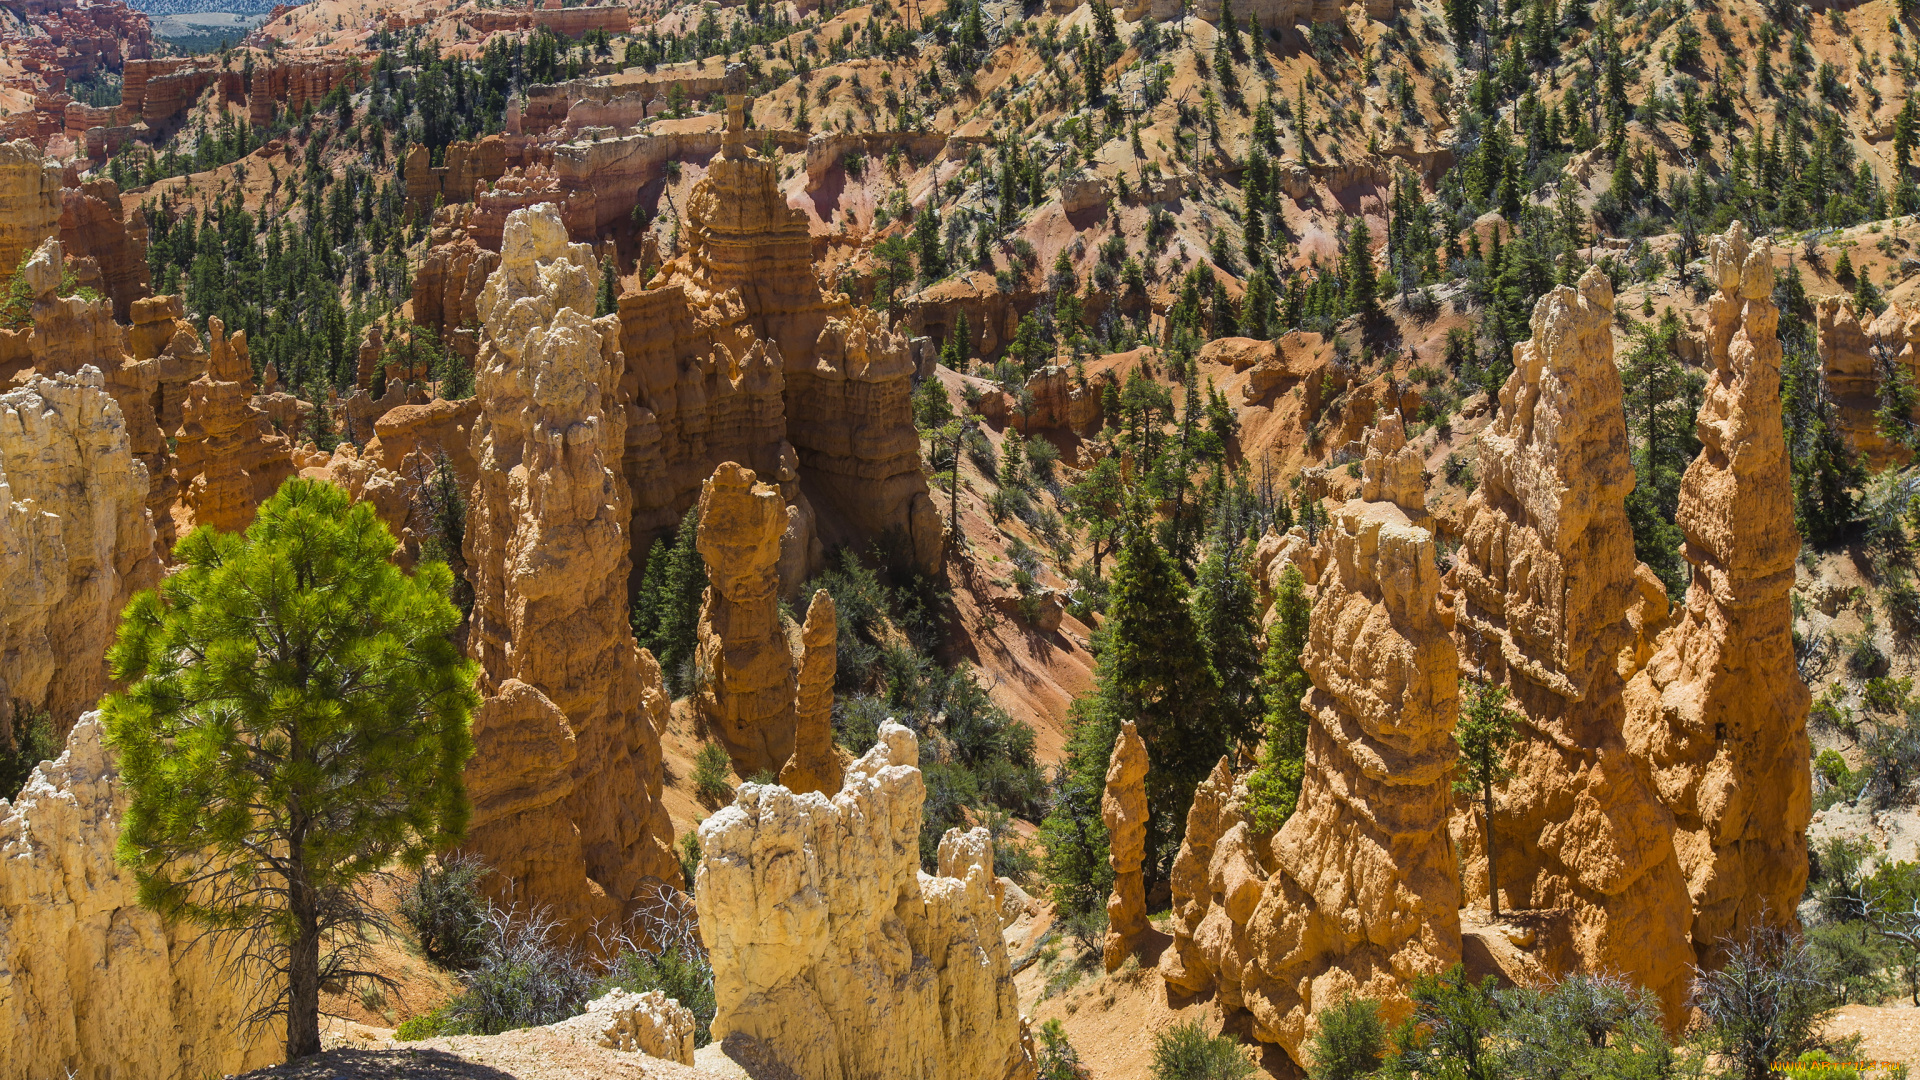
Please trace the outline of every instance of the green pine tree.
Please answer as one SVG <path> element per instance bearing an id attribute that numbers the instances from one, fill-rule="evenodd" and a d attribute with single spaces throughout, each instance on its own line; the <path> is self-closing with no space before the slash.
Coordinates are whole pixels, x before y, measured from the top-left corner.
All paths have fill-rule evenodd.
<path id="1" fill-rule="evenodd" d="M 1171 860 L 1182 834 L 1193 790 L 1229 748 L 1229 734 L 1219 725 L 1219 680 L 1209 661 L 1187 600 L 1187 587 L 1172 559 L 1156 543 L 1151 529 L 1135 524 L 1122 551 L 1112 582 L 1106 640 L 1098 661 L 1096 694 L 1102 710 L 1117 730 L 1119 720 L 1133 719 L 1149 753 L 1150 769 L 1147 781 L 1150 881 Z"/>
<path id="2" fill-rule="evenodd" d="M 1262 833 L 1276 832 L 1291 815 L 1296 806 L 1303 777 L 1308 721 L 1302 702 L 1311 684 L 1300 662 L 1308 636 L 1311 603 L 1305 592 L 1305 580 L 1296 566 L 1289 566 L 1283 573 L 1274 601 L 1275 614 L 1268 631 L 1262 678 L 1265 707 L 1265 737 L 1260 764 L 1248 781 L 1256 827 Z"/>
<path id="3" fill-rule="evenodd" d="M 658 538 L 651 547 L 632 615 L 632 624 L 638 644 L 650 650 L 659 662 L 669 688 L 676 698 L 692 691 L 691 666 L 703 596 L 709 582 L 705 562 L 697 548 L 698 506 L 685 513 L 673 539 Z"/>
<path id="4" fill-rule="evenodd" d="M 349 975 L 355 952 L 346 945 L 379 923 L 367 886 L 369 875 L 395 864 L 418 867 L 432 851 L 462 836 L 470 814 L 461 774 L 474 749 L 469 729 L 478 667 L 450 640 L 462 617 L 449 597 L 453 577 L 444 563 L 425 560 L 411 576 L 390 562 L 397 542 L 371 508 L 330 483 L 295 478 L 265 502 L 244 535 L 198 527 L 174 548 L 179 570 L 129 604 L 108 664 L 127 689 L 107 696 L 101 708 L 129 798 L 116 855 L 134 873 L 141 905 L 223 937 L 280 988 L 288 1060 L 320 1053 L 319 998 L 322 983 Z"/>

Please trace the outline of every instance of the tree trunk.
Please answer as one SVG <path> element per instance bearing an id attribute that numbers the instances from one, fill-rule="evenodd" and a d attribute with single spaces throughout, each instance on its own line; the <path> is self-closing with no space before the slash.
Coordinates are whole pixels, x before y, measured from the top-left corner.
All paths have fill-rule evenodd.
<path id="1" fill-rule="evenodd" d="M 320 979 L 317 904 L 310 888 L 303 882 L 291 882 L 291 906 L 296 924 L 296 936 L 290 944 L 287 971 L 288 984 L 286 1044 L 288 1062 L 321 1053 L 318 1013 L 318 1000 Z"/>
<path id="2" fill-rule="evenodd" d="M 1492 825 L 1493 794 L 1490 783 L 1483 786 L 1483 810 L 1484 832 L 1488 863 L 1488 882 L 1491 917 L 1496 920 L 1500 917 L 1495 856 L 1495 846 Z"/>

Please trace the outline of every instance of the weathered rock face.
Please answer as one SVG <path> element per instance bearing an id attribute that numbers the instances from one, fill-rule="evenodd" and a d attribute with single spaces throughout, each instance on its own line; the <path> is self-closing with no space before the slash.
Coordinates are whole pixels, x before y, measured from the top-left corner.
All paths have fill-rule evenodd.
<path id="1" fill-rule="evenodd" d="M 488 276 L 499 266 L 499 252 L 486 250 L 467 235 L 466 223 L 471 207 L 454 205 L 435 212 L 432 243 L 414 277 L 412 293 L 413 321 L 434 330 L 447 348 L 471 361 L 478 353 L 478 298 Z"/>
<path id="2" fill-rule="evenodd" d="M 802 1080 L 854 1080 L 879 1076 L 934 1080 L 991 1080 L 1032 1076 L 995 900 L 991 842 L 985 829 L 950 830 L 941 843 L 939 877 L 919 871 L 918 837 L 925 792 L 914 735 L 892 722 L 881 729 L 881 742 L 851 766 L 837 795 L 794 794 L 781 787 L 743 784 L 735 800 L 699 826 L 704 853 L 695 892 L 703 937 L 714 963 L 715 1039 L 737 1032 L 759 1040 Z"/>
<path id="3" fill-rule="evenodd" d="M 778 491 L 734 462 L 720 465 L 702 491 L 699 513 L 698 548 L 705 561 L 709 580 L 699 624 L 696 663 L 706 674 L 697 705 L 742 776 L 781 769 L 794 752 L 796 679 L 792 659 L 778 614 L 780 541 L 788 518 Z"/>
<path id="4" fill-rule="evenodd" d="M 1032 411 L 1023 415 L 1015 412 L 1015 418 L 1024 433 L 1042 429 L 1064 429 L 1087 437 L 1097 432 L 1102 422 L 1102 407 L 1099 387 L 1091 384 L 1077 385 L 1069 368 L 1049 364 L 1027 379 L 1026 388 L 1033 401 Z"/>
<path id="5" fill-rule="evenodd" d="M 1180 849 L 1172 867 L 1171 885 L 1173 945 L 1162 953 L 1158 970 L 1168 984 L 1190 994 L 1214 990 L 1223 1006 L 1238 1009 L 1247 1006 L 1243 986 L 1254 953 L 1247 930 L 1272 870 L 1269 836 L 1259 835 L 1247 811 L 1248 793 L 1243 778 L 1235 779 L 1229 759 L 1223 757 L 1207 780 L 1197 786 Z"/>
<path id="6" fill-rule="evenodd" d="M 656 505 L 683 508 L 692 500 L 683 471 L 663 477 L 664 485 L 640 482 L 653 453 L 670 465 L 677 454 L 703 470 L 726 458 L 713 456 L 722 437 L 751 452 L 733 457 L 766 475 L 794 470 L 809 499 L 787 498 L 800 507 L 790 545 L 811 557 L 813 509 L 831 539 L 865 542 L 893 532 L 904 559 L 926 570 L 938 565 L 942 543 L 941 521 L 927 493 L 911 417 L 912 359 L 906 336 L 889 331 L 879 314 L 853 306 L 843 294 L 824 294 L 815 277 L 806 217 L 785 205 L 775 166 L 746 149 L 742 99 L 729 98 L 729 123 L 721 152 L 688 199 L 687 253 L 665 264 L 646 290 L 621 298 L 623 342 L 634 354 L 652 354 L 634 399 L 661 429 L 660 439 L 630 439 L 629 460 L 634 489 L 660 491 Z M 678 450 L 668 419 L 707 436 L 705 449 Z M 671 512 L 635 527 L 655 535 L 672 524 Z M 728 420 L 725 426 L 689 415 L 696 409 Z M 714 357 L 710 364 L 682 363 L 688 357 Z M 727 388 L 715 386 L 718 373 L 726 373 Z"/>
<path id="7" fill-rule="evenodd" d="M 1788 458 L 1781 428 L 1778 312 L 1772 303 L 1771 251 L 1764 240 L 1750 247 L 1738 222 L 1727 235 L 1709 241 L 1709 265 L 1720 290 L 1708 306 L 1711 374 L 1696 428 L 1703 448 L 1683 478 L 1677 520 L 1686 537 L 1683 552 L 1695 568 L 1684 607 L 1647 665 L 1627 687 L 1627 741 L 1676 821 L 1675 845 L 1692 901 L 1692 943 L 1702 965 L 1718 961 L 1723 943 L 1759 926 L 1793 926 L 1808 870 L 1805 834 L 1810 814 L 1807 731 L 1809 694 L 1795 666 L 1789 599 L 1800 542 L 1793 520 Z"/>
<path id="8" fill-rule="evenodd" d="M 124 329 L 115 323 L 109 304 L 58 295 L 64 268 L 69 266 L 62 241 L 47 239 L 27 262 L 25 278 L 33 294 L 31 332 L 0 332 L 25 349 L 11 359 L 14 366 L 31 367 L 43 376 L 75 375 L 88 366 L 104 375 L 104 388 L 120 407 L 127 440 L 135 457 L 146 467 L 149 484 L 146 502 L 164 545 L 172 540 L 170 509 L 175 492 L 166 440 L 156 420 L 153 404 L 161 368 L 154 360 L 138 360 L 126 354 Z M 11 379 L 17 372 L 8 371 L 0 377 Z"/>
<path id="9" fill-rule="evenodd" d="M 828 591 L 819 589 L 811 601 L 801 633 L 801 651 L 797 673 L 794 749 L 779 776 L 779 784 L 796 793 L 836 791 L 840 788 L 842 768 L 833 744 L 832 722 L 833 686 L 837 670 L 837 623 L 835 606 Z"/>
<path id="10" fill-rule="evenodd" d="M 1612 291 L 1603 274 L 1589 270 L 1576 288 L 1560 287 L 1540 299 L 1532 316 L 1532 338 L 1515 348 L 1515 371 L 1501 391 L 1497 416 L 1481 438 L 1481 483 L 1465 509 L 1455 608 L 1461 659 L 1511 691 L 1517 737 L 1508 759 L 1515 776 L 1501 795 L 1494 822 L 1499 885 L 1507 908 L 1569 908 L 1576 952 L 1587 970 L 1617 972 L 1652 990 L 1677 1019 L 1687 977 L 1689 904 L 1672 840 L 1674 820 L 1635 765 L 1622 737 L 1624 673 L 1633 669 L 1633 631 L 1625 616 L 1636 595 L 1634 555 L 1623 500 L 1633 483 L 1619 382 L 1612 360 Z M 1486 894 L 1488 860 L 1477 814 L 1462 813 L 1453 820 L 1467 897 Z"/>
<path id="11" fill-rule="evenodd" d="M 188 385 L 182 403 L 173 474 L 179 489 L 179 500 L 196 525 L 210 525 L 223 531 L 238 531 L 250 524 L 258 508 L 294 471 L 289 438 L 275 433 L 265 414 L 252 407 L 253 377 L 244 330 L 228 338 L 219 317 L 208 318 L 210 345 L 205 374 Z"/>
<path id="12" fill-rule="evenodd" d="M 1452 800 L 1448 777 L 1456 755 L 1452 734 L 1458 714 L 1458 658 L 1439 604 L 1440 581 L 1431 532 L 1413 523 L 1397 500 L 1421 507 L 1425 489 L 1416 472 L 1403 483 L 1378 481 L 1405 467 L 1406 450 L 1396 417 L 1391 415 L 1370 443 L 1366 490 L 1392 494 L 1396 501 L 1352 500 L 1334 511 L 1326 538 L 1327 566 L 1316 586 L 1303 665 L 1313 684 L 1303 704 L 1309 716 L 1306 767 L 1297 808 L 1272 842 L 1273 871 L 1247 929 L 1254 956 L 1243 993 L 1260 1037 L 1279 1042 L 1298 1063 L 1318 1012 L 1349 994 L 1377 999 L 1391 1024 L 1411 1010 L 1405 989 L 1420 974 L 1441 972 L 1460 958 L 1460 887 L 1447 830 Z"/>
<path id="13" fill-rule="evenodd" d="M 25 138 L 0 144 L 0 275 L 10 275 L 28 253 L 35 251 L 45 240 L 58 234 L 62 205 L 61 196 L 62 172 L 58 164 L 45 160 L 37 147 Z"/>
<path id="14" fill-rule="evenodd" d="M 86 263 L 75 270 L 80 284 L 96 287 L 111 300 L 114 320 L 128 322 L 132 302 L 152 296 L 151 272 L 146 259 L 147 225 L 139 206 L 128 207 L 112 179 L 100 179 L 60 190 L 62 205 L 58 233 L 69 254 Z"/>
<path id="15" fill-rule="evenodd" d="M 153 411 L 162 430 L 169 434 L 177 433 L 182 423 L 182 409 L 190 384 L 206 374 L 207 356 L 198 335 L 186 319 L 182 298 L 176 295 L 164 295 L 131 302 L 129 309 L 131 323 L 126 332 L 128 350 L 136 361 L 155 361 L 157 385 Z"/>
<path id="16" fill-rule="evenodd" d="M 0 1056 L 10 1076 L 111 1076 L 128 1080 L 163 1080 L 238 1073 L 274 1063 L 280 1047 L 264 1030 L 250 1031 L 243 1022 L 255 986 L 244 974 L 227 969 L 188 922 L 171 926 L 139 905 L 133 876 L 115 863 L 114 849 L 127 800 L 114 760 L 103 745 L 103 724 L 95 713 L 75 724 L 60 759 L 40 765 L 15 801 L 0 800 Z"/>
<path id="17" fill-rule="evenodd" d="M 135 592 L 152 586 L 159 578 L 159 554 L 145 502 L 149 490 L 145 468 L 132 454 L 120 409 L 105 391 L 99 369 L 87 367 L 72 375 L 29 377 L 27 384 L 0 397 L 0 591 L 0 734 L 10 733 L 13 708 L 46 709 L 61 734 L 108 689 L 105 653 L 114 639 L 120 613 Z"/>
<path id="18" fill-rule="evenodd" d="M 1818 348 L 1826 387 L 1847 440 L 1869 468 L 1878 469 L 1890 463 L 1904 463 L 1911 459 L 1911 451 L 1887 439 L 1879 430 L 1875 415 L 1878 405 L 1878 379 L 1872 353 L 1872 344 L 1850 298 L 1842 296 L 1824 298 L 1814 303 L 1818 333 Z"/>
<path id="19" fill-rule="evenodd" d="M 545 206 L 518 214 L 508 222 L 500 267 L 488 281 L 478 303 L 485 330 L 476 371 L 481 406 L 471 437 L 477 474 L 470 499 L 464 550 L 475 592 L 469 647 L 482 666 L 487 709 L 507 709 L 508 720 L 476 726 L 477 762 L 497 753 L 488 733 L 510 726 L 513 715 L 546 714 L 538 702 L 503 701 L 509 680 L 518 680 L 562 716 L 575 742 L 570 789 L 541 806 L 556 807 L 573 828 L 501 826 L 552 850 L 528 852 L 503 839 L 498 847 L 469 844 L 489 859 L 571 861 L 576 843 L 589 885 L 575 884 L 529 898 L 584 915 L 600 906 L 595 887 L 623 911 L 647 878 L 680 879 L 661 793 L 659 734 L 667 706 L 656 664 L 635 643 L 627 620 L 628 494 L 618 463 L 626 414 L 608 394 L 623 374 L 616 322 L 589 318 L 598 279 L 588 250 L 568 243 L 556 211 Z M 526 786 L 551 790 L 560 783 L 561 765 L 528 764 Z M 474 783 L 476 805 L 496 796 L 500 784 Z M 550 745 L 533 758 L 565 756 Z"/>
<path id="20" fill-rule="evenodd" d="M 1426 486 L 1421 455 L 1406 443 L 1404 427 L 1398 412 L 1388 411 L 1382 414 L 1366 438 L 1367 454 L 1362 463 L 1362 485 L 1360 499 L 1367 502 L 1383 502 L 1395 505 L 1416 523 L 1428 516 L 1424 503 Z"/>
<path id="21" fill-rule="evenodd" d="M 1148 766 L 1147 752 L 1133 721 L 1122 721 L 1110 760 L 1102 798 L 1102 818 L 1110 837 L 1109 860 L 1115 875 L 1114 887 L 1107 903 L 1109 924 L 1103 950 L 1103 961 L 1107 971 L 1117 971 L 1148 929 L 1143 872 L 1146 837 L 1147 808 L 1145 782 Z"/>

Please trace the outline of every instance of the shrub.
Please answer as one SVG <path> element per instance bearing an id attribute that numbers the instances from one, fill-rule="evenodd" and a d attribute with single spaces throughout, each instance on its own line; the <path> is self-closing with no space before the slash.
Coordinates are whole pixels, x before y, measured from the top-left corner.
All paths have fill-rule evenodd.
<path id="1" fill-rule="evenodd" d="M 696 872 L 703 855 L 702 846 L 699 839 L 697 829 L 692 829 L 682 836 L 677 845 L 678 856 L 686 888 L 690 893 L 694 888 Z"/>
<path id="2" fill-rule="evenodd" d="M 1318 1018 L 1318 1028 L 1309 1046 L 1311 1080 L 1353 1080 L 1373 1074 L 1380 1066 L 1385 1050 L 1385 1027 L 1379 1014 L 1378 1003 L 1370 998 L 1355 998 L 1348 996 L 1334 1007 L 1323 1011 Z"/>
<path id="3" fill-rule="evenodd" d="M 396 1037 L 410 1039 L 459 1034 L 491 1035 L 514 1029 L 554 1023 L 579 1013 L 590 995 L 594 980 L 588 968 L 553 938 L 557 924 L 544 908 L 529 913 L 493 908 L 488 912 L 487 943 L 474 970 L 466 977 L 464 990 L 434 1013 L 403 1026 Z"/>
<path id="4" fill-rule="evenodd" d="M 1760 928 L 1728 947 L 1725 963 L 1719 970 L 1702 972 L 1694 980 L 1690 1002 L 1704 1017 L 1709 1044 L 1720 1053 L 1739 1080 L 1768 1080 L 1773 1063 L 1814 1048 L 1821 1026 L 1836 1005 L 1816 953 L 1804 938 L 1778 929 Z"/>
<path id="5" fill-rule="evenodd" d="M 734 789 L 731 780 L 731 761 L 725 749 L 715 742 L 706 742 L 702 747 L 695 758 L 694 785 L 696 796 L 707 802 L 716 804 L 732 795 Z"/>
<path id="6" fill-rule="evenodd" d="M 1656 1077 L 1672 1075 L 1673 1049 L 1663 1029 L 1660 1004 L 1652 994 L 1612 976 L 1572 975 L 1551 988 L 1515 987 L 1496 995 L 1505 1019 L 1499 1067 L 1500 1075 L 1538 1077 Z"/>
<path id="7" fill-rule="evenodd" d="M 30 712 L 16 711 L 11 744 L 0 742 L 0 798 L 12 799 L 17 795 L 40 762 L 57 758 L 62 750 L 54 735 L 50 715 L 44 710 Z"/>
<path id="8" fill-rule="evenodd" d="M 477 856 L 465 855 L 444 859 L 436 866 L 423 866 L 414 876 L 412 886 L 399 905 L 399 913 L 415 935 L 426 958 L 445 969 L 468 970 L 478 963 L 488 940 L 487 902 L 478 890 L 479 881 L 491 872 Z"/>
<path id="9" fill-rule="evenodd" d="M 1187 1021 L 1155 1036 L 1150 1076 L 1155 1080 L 1242 1080 L 1256 1071 L 1235 1040 L 1225 1036 L 1208 1036 L 1197 1021 Z"/>
<path id="10" fill-rule="evenodd" d="M 1077 1053 L 1068 1040 L 1062 1023 L 1057 1019 L 1049 1019 L 1039 1028 L 1040 1048 L 1038 1056 L 1037 1080 L 1080 1080 L 1080 1065 Z"/>

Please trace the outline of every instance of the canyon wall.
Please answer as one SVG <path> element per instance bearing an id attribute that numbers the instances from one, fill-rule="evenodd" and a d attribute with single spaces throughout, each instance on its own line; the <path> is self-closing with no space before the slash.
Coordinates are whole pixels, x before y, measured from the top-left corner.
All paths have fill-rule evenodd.
<path id="1" fill-rule="evenodd" d="M 500 263 L 477 301 L 483 332 L 476 370 L 480 406 L 471 434 L 476 477 L 468 503 L 465 551 L 475 595 L 469 647 L 483 667 L 484 717 L 476 723 L 477 761 L 516 753 L 502 738 L 523 725 L 543 724 L 542 746 L 523 757 L 524 769 L 495 762 L 473 776 L 474 800 L 499 822 L 523 811 L 527 819 L 489 832 L 484 821 L 472 850 L 509 866 L 538 861 L 525 843 L 560 845 L 543 856 L 551 862 L 570 860 L 576 842 L 587 881 L 573 881 L 571 892 L 526 895 L 568 917 L 584 919 L 613 906 L 624 911 L 649 878 L 679 882 L 662 791 L 659 731 L 667 713 L 658 668 L 633 639 L 627 611 L 629 495 L 619 464 L 627 415 L 612 393 L 624 374 L 617 319 L 592 319 L 598 270 L 586 246 L 569 244 L 556 208 L 543 206 L 517 213 L 507 224 Z M 546 792 L 522 798 L 499 793 L 516 782 L 516 770 Z M 572 763 L 565 763 L 567 734 L 574 742 Z M 518 680 L 528 691 L 510 693 L 509 680 Z"/>
<path id="2" fill-rule="evenodd" d="M 56 163 L 46 161 L 33 143 L 23 138 L 0 144 L 0 275 L 11 275 L 24 257 L 38 248 L 43 241 L 58 234 L 62 205 L 62 171 Z"/>
<path id="3" fill-rule="evenodd" d="M 1718 290 L 1708 307 L 1709 382 L 1696 425 L 1702 449 L 1683 477 L 1677 521 L 1686 537 L 1682 552 L 1695 568 L 1677 623 L 1660 638 L 1652 658 L 1626 688 L 1626 739 L 1676 820 L 1675 846 L 1692 901 L 1692 945 L 1701 965 L 1717 963 L 1727 942 L 1759 926 L 1793 927 L 1808 871 L 1806 832 L 1811 808 L 1807 719 L 1810 695 L 1796 668 L 1789 597 L 1801 541 L 1794 524 L 1790 476 L 1780 408 L 1781 347 L 1778 339 L 1770 245 L 1764 240 L 1750 245 L 1737 221 L 1727 235 L 1709 240 L 1708 264 Z"/>
<path id="4" fill-rule="evenodd" d="M 714 967 L 715 1041 L 737 1033 L 757 1040 L 801 1080 L 863 1080 L 885 1076 L 920 1080 L 1017 1080 L 1033 1076 L 995 898 L 992 845 L 985 829 L 948 831 L 940 846 L 938 876 L 919 870 L 919 836 L 925 792 L 916 739 L 908 729 L 888 721 L 876 746 L 849 767 L 837 795 L 795 794 L 779 786 L 743 784 L 734 802 L 700 824 L 703 851 L 695 892 L 701 927 Z"/>
<path id="5" fill-rule="evenodd" d="M 688 199 L 687 253 L 667 263 L 641 295 L 678 288 L 682 296 L 635 303 L 633 319 L 623 297 L 621 314 L 627 342 L 659 334 L 662 325 L 679 321 L 659 310 L 687 303 L 686 328 L 710 344 L 676 350 L 677 355 L 749 356 L 758 343 L 781 369 L 785 438 L 796 453 L 798 474 L 824 539 L 865 543 L 891 533 L 902 559 L 925 571 L 938 566 L 943 539 L 941 520 L 929 497 L 910 413 L 912 361 L 906 337 L 888 330 L 881 315 L 851 304 L 844 294 L 824 294 L 814 275 L 806 216 L 786 206 L 774 165 L 747 149 L 743 98 L 729 97 L 729 118 L 720 153 Z M 652 308 L 653 319 L 641 321 L 640 307 Z"/>
<path id="6" fill-rule="evenodd" d="M 115 321 L 128 323 L 131 303 L 152 296 L 151 272 L 147 262 L 148 227 L 139 205 L 128 205 L 111 179 L 98 179 L 61 190 L 62 207 L 58 232 L 68 254 L 79 263 L 75 268 L 78 285 L 94 287 L 110 299 Z"/>
<path id="7" fill-rule="evenodd" d="M 1495 417 L 1480 439 L 1480 484 L 1465 507 L 1456 578 L 1457 639 L 1463 663 L 1510 691 L 1517 736 L 1507 760 L 1514 777 L 1501 792 L 1493 826 L 1503 907 L 1569 909 L 1576 953 L 1586 970 L 1624 975 L 1658 995 L 1671 1021 L 1678 1018 L 1688 979 L 1690 905 L 1673 844 L 1674 821 L 1630 756 L 1623 737 L 1625 674 L 1632 672 L 1635 641 L 1626 616 L 1636 597 L 1636 562 L 1623 499 L 1634 483 L 1612 342 L 1613 294 L 1605 275 L 1590 269 L 1575 288 L 1559 287 L 1539 299 L 1532 316 L 1532 337 L 1515 348 L 1515 370 L 1501 390 Z M 1479 814 L 1462 811 L 1452 824 L 1469 898 L 1487 892 L 1487 861 Z"/>
<path id="8" fill-rule="evenodd" d="M 112 1077 L 116 1080 L 172 1080 L 236 1074 L 275 1063 L 282 1048 L 269 1029 L 245 1026 L 258 984 L 245 973 L 229 969 L 191 923 L 170 924 L 138 904 L 134 876 L 115 862 L 114 849 L 128 799 L 97 713 L 88 713 L 74 725 L 59 760 L 41 764 L 12 803 L 0 798 L 0 1064 L 0 1072 L 16 1077 Z"/>

